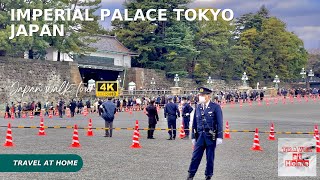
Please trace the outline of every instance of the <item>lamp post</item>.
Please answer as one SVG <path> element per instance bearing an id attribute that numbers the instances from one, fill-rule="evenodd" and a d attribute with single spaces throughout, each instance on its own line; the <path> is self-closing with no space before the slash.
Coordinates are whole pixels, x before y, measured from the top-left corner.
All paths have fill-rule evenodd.
<path id="1" fill-rule="evenodd" d="M 278 89 L 278 84 L 280 83 L 280 79 L 279 79 L 278 75 L 276 75 L 273 81 L 275 84 L 275 89 Z"/>
<path id="2" fill-rule="evenodd" d="M 247 87 L 247 85 L 246 81 L 250 80 L 249 79 L 247 75 L 246 76 L 246 72 L 244 72 L 241 79 L 243 82 L 243 86 L 246 87 Z"/>
<path id="3" fill-rule="evenodd" d="M 175 87 L 178 87 L 178 83 L 180 80 L 178 74 L 175 74 L 174 80 L 175 84 Z"/>
<path id="4" fill-rule="evenodd" d="M 300 75 L 302 75 L 302 77 L 304 80 L 306 84 L 306 87 L 309 88 L 310 88 L 310 82 L 314 76 L 314 73 L 312 69 L 311 68 L 308 72 L 304 69 L 306 68 L 302 68 L 302 71 L 301 69 Z"/>
<path id="5" fill-rule="evenodd" d="M 211 77 L 212 76 L 209 76 L 207 82 L 207 83 L 209 86 L 212 91 L 212 87 L 213 81 Z"/>
<path id="6" fill-rule="evenodd" d="M 121 84 L 122 80 L 120 76 L 121 75 L 118 75 L 117 80 L 118 84 L 120 89 L 122 89 L 122 88 Z"/>
<path id="7" fill-rule="evenodd" d="M 306 73 L 305 68 L 302 68 L 300 74 L 301 76 L 302 74 L 302 78 L 305 79 L 306 77 Z"/>
<path id="8" fill-rule="evenodd" d="M 152 87 L 152 90 L 155 90 L 155 85 L 156 83 L 154 78 L 152 78 L 151 81 L 151 83 L 150 83 Z"/>
<path id="9" fill-rule="evenodd" d="M 308 74 L 309 80 L 312 80 L 313 76 L 314 78 L 314 73 L 312 69 L 311 68 Z"/>

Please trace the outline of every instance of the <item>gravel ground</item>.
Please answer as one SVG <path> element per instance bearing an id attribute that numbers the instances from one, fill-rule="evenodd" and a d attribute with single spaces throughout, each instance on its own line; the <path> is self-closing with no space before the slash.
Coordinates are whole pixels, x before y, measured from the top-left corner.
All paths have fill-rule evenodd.
<path id="1" fill-rule="evenodd" d="M 83 168 L 78 173 L 0 173 L 0 179 L 84 179 L 151 180 L 181 180 L 186 179 L 188 167 L 190 163 L 192 151 L 191 141 L 178 139 L 174 141 L 167 141 L 168 134 L 164 131 L 155 131 L 155 140 L 146 140 L 147 132 L 142 130 L 140 139 L 141 149 L 130 149 L 133 131 L 129 130 L 114 131 L 114 138 L 105 138 L 103 130 L 94 130 L 95 137 L 85 137 L 86 131 L 82 129 L 79 130 L 79 137 L 82 147 L 78 149 L 68 148 L 72 141 L 73 129 L 46 129 L 47 136 L 39 137 L 37 129 L 22 129 L 12 128 L 13 140 L 16 146 L 11 148 L 0 147 L 1 154 L 63 154 L 72 153 L 80 155 L 84 162 Z M 279 178 L 277 170 L 277 141 L 272 142 L 267 140 L 268 134 L 260 133 L 260 142 L 264 151 L 260 152 L 251 151 L 254 133 L 238 133 L 231 133 L 231 139 L 225 141 L 216 149 L 215 170 L 214 179 L 220 180 L 281 179 L 320 179 L 319 177 Z M 270 122 L 274 122 L 276 131 L 295 131 L 312 132 L 314 124 L 319 124 L 319 112 L 320 102 L 308 101 L 302 103 L 270 105 L 259 106 L 255 104 L 251 107 L 245 103 L 241 109 L 237 104 L 233 109 L 229 106 L 224 107 L 224 121 L 228 120 L 231 130 L 253 130 L 258 127 L 260 131 L 269 131 Z M 76 124 L 80 127 L 86 127 L 88 123 L 88 118 L 92 118 L 94 127 L 104 127 L 104 121 L 95 114 L 91 114 L 89 117 L 78 116 L 74 119 L 68 118 L 61 119 L 57 118 L 45 119 L 45 126 L 53 126 L 57 125 L 64 126 Z M 147 128 L 147 117 L 141 112 L 134 112 L 132 116 L 128 113 L 118 113 L 113 127 L 134 127 L 135 120 L 139 120 L 140 128 Z M 10 120 L 0 119 L 0 125 L 5 127 L 9 121 L 14 126 L 39 126 L 39 116 L 32 119 L 20 119 Z M 203 159 L 195 179 L 204 179 L 205 157 Z M 276 138 L 312 137 L 312 135 L 302 135 L 276 134 Z M 159 123 L 157 127 L 166 128 L 166 123 L 163 117 L 163 111 L 161 110 Z M 5 142 L 6 128 L 2 127 L 0 131 L 0 136 Z M 320 167 L 318 158 L 317 166 Z"/>

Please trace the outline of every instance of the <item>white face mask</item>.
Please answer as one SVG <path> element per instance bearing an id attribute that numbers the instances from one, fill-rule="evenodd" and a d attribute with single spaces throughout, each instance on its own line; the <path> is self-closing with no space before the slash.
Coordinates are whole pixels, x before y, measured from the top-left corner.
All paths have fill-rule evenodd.
<path id="1" fill-rule="evenodd" d="M 199 103 L 205 103 L 206 101 L 204 96 L 199 96 Z"/>

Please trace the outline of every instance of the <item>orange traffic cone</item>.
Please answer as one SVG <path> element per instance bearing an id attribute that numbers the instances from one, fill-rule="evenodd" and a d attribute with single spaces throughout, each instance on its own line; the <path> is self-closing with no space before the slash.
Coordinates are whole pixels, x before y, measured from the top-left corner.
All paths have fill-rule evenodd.
<path id="1" fill-rule="evenodd" d="M 276 98 L 275 97 L 274 102 L 275 105 L 278 104 L 278 98 Z"/>
<path id="2" fill-rule="evenodd" d="M 70 109 L 67 109 L 66 111 L 66 115 L 69 119 L 71 116 L 71 114 Z"/>
<path id="3" fill-rule="evenodd" d="M 55 110 L 55 116 L 59 116 L 59 111 L 57 110 Z"/>
<path id="4" fill-rule="evenodd" d="M 184 129 L 184 125 L 182 124 L 181 123 L 180 134 L 179 132 L 179 136 L 182 140 L 186 135 Z"/>
<path id="5" fill-rule="evenodd" d="M 51 109 L 49 112 L 49 118 L 51 119 L 53 115 L 53 113 Z"/>
<path id="6" fill-rule="evenodd" d="M 15 118 L 14 113 L 11 113 L 11 120 L 14 120 Z"/>
<path id="7" fill-rule="evenodd" d="M 84 108 L 83 113 L 84 116 L 87 116 L 88 114 L 87 108 Z"/>
<path id="8" fill-rule="evenodd" d="M 27 116 L 26 117 L 26 112 L 22 112 L 22 118 L 26 118 Z"/>
<path id="9" fill-rule="evenodd" d="M 283 100 L 283 104 L 286 104 L 286 99 L 283 98 L 282 102 Z"/>
<path id="10" fill-rule="evenodd" d="M 319 153 L 320 153 L 320 141 L 319 134 L 317 134 L 316 137 L 316 152 Z"/>
<path id="11" fill-rule="evenodd" d="M 272 122 L 270 129 L 270 131 L 269 138 L 267 138 L 271 141 L 277 140 L 275 138 L 274 125 Z"/>
<path id="12" fill-rule="evenodd" d="M 130 115 L 132 115 L 132 108 L 130 108 L 130 112 L 129 110 Z"/>
<path id="13" fill-rule="evenodd" d="M 39 131 L 38 136 L 45 136 L 46 135 L 44 127 L 44 122 L 43 118 L 41 118 L 40 123 L 40 127 Z"/>
<path id="14" fill-rule="evenodd" d="M 139 134 L 138 130 L 134 130 L 133 138 L 133 142 L 131 146 L 129 147 L 132 148 L 141 148 L 139 141 Z"/>
<path id="15" fill-rule="evenodd" d="M 12 124 L 8 123 L 8 127 L 7 131 L 6 140 L 3 146 L 7 147 L 11 147 L 15 146 L 13 143 L 12 133 L 11 129 L 11 125 Z"/>
<path id="16" fill-rule="evenodd" d="M 6 112 L 5 115 L 5 119 L 6 119 L 10 118 L 8 116 L 8 112 Z"/>
<path id="17" fill-rule="evenodd" d="M 252 145 L 251 150 L 256 151 L 262 151 L 262 147 L 261 149 L 260 145 L 258 132 L 258 128 L 256 128 L 254 137 L 253 146 Z"/>
<path id="18" fill-rule="evenodd" d="M 33 112 L 31 110 L 30 113 L 29 118 L 32 119 L 34 118 Z"/>
<path id="19" fill-rule="evenodd" d="M 72 148 L 77 148 L 81 147 L 79 140 L 78 132 L 78 128 L 77 125 L 74 125 L 74 130 L 72 144 L 69 146 Z"/>
<path id="20" fill-rule="evenodd" d="M 42 118 L 43 118 L 43 115 L 41 109 L 40 112 L 39 117 Z"/>
<path id="21" fill-rule="evenodd" d="M 224 139 L 230 139 L 231 137 L 230 138 L 230 133 L 228 121 L 226 123 L 226 128 L 224 136 Z"/>
<path id="22" fill-rule="evenodd" d="M 94 136 L 92 129 L 92 119 L 89 119 L 89 123 L 88 127 L 87 136 Z"/>
<path id="23" fill-rule="evenodd" d="M 140 137 L 141 137 L 139 129 L 139 124 L 138 120 L 136 120 L 135 127 L 134 129 L 137 130 L 139 138 Z"/>
<path id="24" fill-rule="evenodd" d="M 316 135 L 319 134 L 318 127 L 316 124 L 314 127 L 314 137 L 316 140 Z"/>
<path id="25" fill-rule="evenodd" d="M 261 106 L 261 100 L 259 98 L 258 102 L 258 106 Z"/>

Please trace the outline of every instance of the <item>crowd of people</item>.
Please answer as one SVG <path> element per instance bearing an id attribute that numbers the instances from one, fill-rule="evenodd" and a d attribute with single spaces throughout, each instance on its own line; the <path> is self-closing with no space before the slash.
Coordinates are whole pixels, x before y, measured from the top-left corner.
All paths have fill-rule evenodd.
<path id="1" fill-rule="evenodd" d="M 10 118 L 12 114 L 16 118 L 20 118 L 22 112 L 32 112 L 36 115 L 39 115 L 41 109 L 43 111 L 45 116 L 48 116 L 50 111 L 54 114 L 58 112 L 61 118 L 66 113 L 66 109 L 70 109 L 71 117 L 72 117 L 76 114 L 82 113 L 84 108 L 90 113 L 99 113 L 101 116 L 101 109 L 99 108 L 106 100 L 97 98 L 95 99 L 89 99 L 85 100 L 79 99 L 78 100 L 72 99 L 70 101 L 66 101 L 62 99 L 56 102 L 51 102 L 47 101 L 46 103 L 38 102 L 33 101 L 28 103 L 26 102 L 16 102 L 6 103 L 5 107 L 5 111 Z M 182 97 L 186 97 L 189 103 L 194 104 L 198 101 L 198 96 L 193 94 L 178 96 L 170 96 L 166 95 L 151 97 L 141 96 L 143 97 L 136 97 L 116 98 L 112 99 L 112 100 L 116 107 L 116 112 L 121 112 L 125 111 L 129 109 L 134 110 L 142 110 L 153 100 L 156 106 L 162 107 L 169 102 L 169 97 L 171 97 L 174 103 L 181 103 Z M 265 94 L 265 90 L 253 90 L 249 92 L 241 92 L 236 90 L 234 91 L 222 91 L 215 93 L 212 97 L 212 101 L 219 103 L 225 102 L 226 103 L 233 103 L 252 101 L 256 101 L 258 100 L 263 101 Z M 320 96 L 320 88 L 315 88 L 305 89 L 301 88 L 291 89 L 279 88 L 277 92 L 277 96 L 289 97 L 287 96 L 296 97 L 299 95 L 302 97 L 307 96 Z"/>

